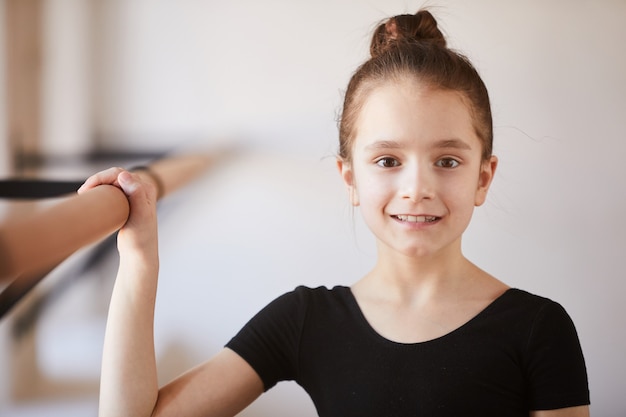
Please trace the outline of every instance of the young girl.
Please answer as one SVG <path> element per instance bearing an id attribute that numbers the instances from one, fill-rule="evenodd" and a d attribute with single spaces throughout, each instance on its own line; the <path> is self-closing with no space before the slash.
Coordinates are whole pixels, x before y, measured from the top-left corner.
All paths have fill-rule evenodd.
<path id="1" fill-rule="evenodd" d="M 377 241 L 378 257 L 375 268 L 351 287 L 315 288 L 301 287 L 276 299 L 260 312 L 213 358 L 160 389 L 157 385 L 153 335 L 153 318 L 158 268 L 155 186 L 148 177 L 113 168 L 89 177 L 81 191 L 103 184 L 116 184 L 127 194 L 131 207 L 130 218 L 118 235 L 120 265 L 110 307 L 103 358 L 100 407 L 100 416 L 233 416 L 280 380 L 294 380 L 309 393 L 320 416 L 508 416 L 588 416 L 589 396 L 585 366 L 576 331 L 566 312 L 557 303 L 508 286 L 469 262 L 461 252 L 461 237 L 476 207 L 484 202 L 498 163 L 492 152 L 492 122 L 488 94 L 482 80 L 466 58 L 449 49 L 430 12 L 420 11 L 415 15 L 399 15 L 378 26 L 371 42 L 371 58 L 354 73 L 347 90 L 340 125 L 340 150 L 337 164 L 353 205 L 358 207 Z"/>

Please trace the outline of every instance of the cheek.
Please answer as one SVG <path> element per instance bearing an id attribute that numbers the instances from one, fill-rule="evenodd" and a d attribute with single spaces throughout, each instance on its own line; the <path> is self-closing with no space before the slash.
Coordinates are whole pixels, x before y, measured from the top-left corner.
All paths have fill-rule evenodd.
<path id="1" fill-rule="evenodd" d="M 359 208 L 360 216 L 369 229 L 376 235 L 378 230 L 384 225 L 384 220 L 386 211 L 389 204 L 392 199 L 389 192 L 389 187 L 384 187 L 381 183 L 369 181 L 359 183 L 356 191 L 360 200 Z"/>
<path id="2" fill-rule="evenodd" d="M 372 176 L 368 177 L 364 176 L 356 183 L 355 191 L 360 201 L 361 205 L 378 205 L 382 204 L 389 199 L 392 194 L 393 187 L 387 182 L 380 178 Z"/>
<path id="3" fill-rule="evenodd" d="M 460 182 L 462 183 L 448 184 L 444 187 L 441 187 L 443 194 L 440 194 L 445 201 L 450 205 L 452 205 L 455 211 L 464 212 L 473 211 L 477 196 L 477 183 L 473 182 Z"/>
<path id="4" fill-rule="evenodd" d="M 459 233 L 463 233 L 466 229 L 471 221 L 474 211 L 474 200 L 475 194 L 472 189 L 466 186 L 464 187 L 451 187 L 446 190 L 445 196 L 441 196 L 445 203 L 449 216 L 448 220 L 453 228 L 459 231 Z"/>

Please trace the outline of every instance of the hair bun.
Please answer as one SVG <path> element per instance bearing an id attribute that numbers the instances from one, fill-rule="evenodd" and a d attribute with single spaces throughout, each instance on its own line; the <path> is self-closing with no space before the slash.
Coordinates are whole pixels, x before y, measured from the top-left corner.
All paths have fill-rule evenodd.
<path id="1" fill-rule="evenodd" d="M 417 42 L 427 42 L 446 48 L 446 41 L 444 36 L 438 27 L 436 20 L 430 12 L 426 10 L 420 10 L 415 15 L 405 14 L 396 16 L 389 19 L 375 30 L 370 47 L 371 56 L 375 57 L 380 55 L 394 46 L 406 42 L 410 43 Z"/>

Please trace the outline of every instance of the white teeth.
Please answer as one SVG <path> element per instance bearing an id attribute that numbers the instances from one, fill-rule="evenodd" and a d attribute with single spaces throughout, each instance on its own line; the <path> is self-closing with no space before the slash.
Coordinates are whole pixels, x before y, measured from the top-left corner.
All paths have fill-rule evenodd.
<path id="1" fill-rule="evenodd" d="M 422 216 L 402 215 L 398 215 L 396 216 L 400 221 L 413 222 L 419 223 L 432 222 L 434 221 L 438 218 L 434 216 Z"/>

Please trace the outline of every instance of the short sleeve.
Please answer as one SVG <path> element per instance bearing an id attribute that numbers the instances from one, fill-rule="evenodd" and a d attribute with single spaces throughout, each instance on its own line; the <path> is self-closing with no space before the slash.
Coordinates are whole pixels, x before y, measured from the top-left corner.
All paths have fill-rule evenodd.
<path id="1" fill-rule="evenodd" d="M 529 391 L 529 405 L 531 410 L 549 410 L 590 404 L 586 367 L 578 336 L 573 322 L 562 306 L 554 302 L 549 302 L 539 311 L 533 325 L 527 348 Z"/>
<path id="2" fill-rule="evenodd" d="M 303 286 L 294 291 L 287 293 L 274 300 L 253 317 L 225 346 L 234 351 L 250 364 L 262 379 L 266 391 L 280 381 L 296 379 L 298 364 L 298 349 L 306 308 Z"/>

